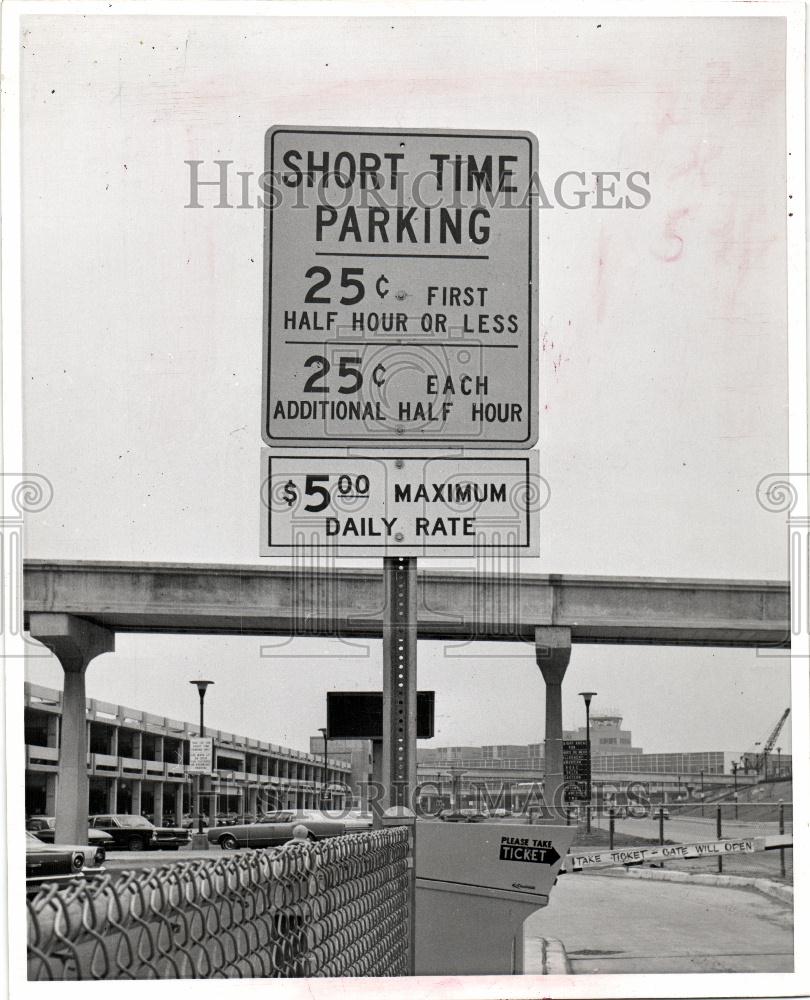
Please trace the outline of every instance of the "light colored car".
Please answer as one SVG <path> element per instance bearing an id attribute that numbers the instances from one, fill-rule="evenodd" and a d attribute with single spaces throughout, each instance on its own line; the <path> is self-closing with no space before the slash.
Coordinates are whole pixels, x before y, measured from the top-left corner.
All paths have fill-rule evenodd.
<path id="1" fill-rule="evenodd" d="M 303 826 L 307 831 L 307 839 L 314 840 L 365 831 L 371 828 L 371 819 L 368 815 L 315 810 L 277 810 L 263 815 L 257 822 L 226 827 L 211 827 L 206 832 L 208 840 L 227 850 L 243 847 L 262 848 L 284 844 L 293 838 L 293 831 L 296 826 Z"/>

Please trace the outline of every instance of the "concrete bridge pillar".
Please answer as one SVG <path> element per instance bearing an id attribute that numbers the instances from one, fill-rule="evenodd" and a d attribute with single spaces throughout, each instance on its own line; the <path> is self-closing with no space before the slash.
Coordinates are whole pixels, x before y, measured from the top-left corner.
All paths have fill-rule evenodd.
<path id="1" fill-rule="evenodd" d="M 571 628 L 551 626 L 535 628 L 535 644 L 536 660 L 546 686 L 545 711 L 545 766 L 544 799 L 548 808 L 563 807 L 561 787 L 563 783 L 563 755 L 562 750 L 563 734 L 561 685 L 571 656 Z"/>
<path id="2" fill-rule="evenodd" d="M 64 672 L 61 748 L 59 758 L 59 792 L 54 842 L 80 844 L 86 842 L 88 826 L 88 794 L 86 700 L 85 671 L 90 661 L 100 654 L 115 650 L 115 633 L 75 616 L 61 613 L 31 613 L 29 627 L 30 635 L 50 649 L 59 660 Z"/>

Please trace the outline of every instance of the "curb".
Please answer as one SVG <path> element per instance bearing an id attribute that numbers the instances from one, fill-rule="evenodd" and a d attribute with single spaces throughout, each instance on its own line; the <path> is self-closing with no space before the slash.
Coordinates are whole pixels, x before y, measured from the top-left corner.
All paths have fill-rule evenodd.
<path id="1" fill-rule="evenodd" d="M 706 885 L 728 888 L 751 888 L 760 893 L 790 904 L 795 900 L 793 887 L 762 878 L 716 874 L 692 873 L 677 871 L 633 868 L 635 869 L 617 869 L 613 872 L 630 878 Z M 593 871 L 593 875 L 604 874 Z"/>
<path id="2" fill-rule="evenodd" d="M 549 975 L 560 976 L 572 974 L 570 963 L 563 943 L 559 939 L 532 937 L 524 940 L 523 959 L 523 975 Z"/>

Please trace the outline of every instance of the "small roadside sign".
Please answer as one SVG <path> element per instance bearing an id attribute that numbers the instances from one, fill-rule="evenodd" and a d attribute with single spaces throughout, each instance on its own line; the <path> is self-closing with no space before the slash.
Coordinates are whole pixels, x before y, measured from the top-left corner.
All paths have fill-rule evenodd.
<path id="1" fill-rule="evenodd" d="M 265 207 L 264 400 L 263 435 L 267 445 L 393 447 L 405 446 L 531 448 L 538 434 L 538 246 L 536 197 L 537 139 L 526 132 L 320 128 L 274 126 L 266 134 Z"/>
<path id="2" fill-rule="evenodd" d="M 489 454 L 485 457 L 413 455 L 317 456 L 299 454 L 282 456 L 266 448 L 262 455 L 261 556 L 330 553 L 339 556 L 424 556 L 428 557 L 473 556 L 500 550 L 531 556 L 539 554 L 539 511 L 546 498 L 540 486 L 537 452 Z"/>
<path id="3" fill-rule="evenodd" d="M 589 745 L 587 740 L 563 740 L 563 775 L 566 801 L 588 800 L 588 784 L 591 774 L 591 765 L 589 753 Z"/>
<path id="4" fill-rule="evenodd" d="M 213 769 L 213 743 L 212 738 L 204 737 L 191 737 L 189 741 L 189 761 L 187 772 L 193 774 L 210 775 Z"/>

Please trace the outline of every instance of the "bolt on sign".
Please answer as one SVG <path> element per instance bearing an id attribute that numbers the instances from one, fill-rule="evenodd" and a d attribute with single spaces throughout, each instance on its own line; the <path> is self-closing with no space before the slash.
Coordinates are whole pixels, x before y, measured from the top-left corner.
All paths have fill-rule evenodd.
<path id="1" fill-rule="evenodd" d="M 204 737 L 191 737 L 189 741 L 189 756 L 188 773 L 206 775 L 211 774 L 213 767 L 213 743 L 212 738 Z"/>
<path id="2" fill-rule="evenodd" d="M 537 171 L 537 140 L 532 134 L 477 131 L 310 128 L 275 126 L 266 135 L 264 407 L 263 436 L 268 445 L 395 447 L 412 446 L 529 448 L 536 442 L 538 411 L 538 235 L 532 183 Z"/>
<path id="3" fill-rule="evenodd" d="M 486 457 L 372 454 L 360 456 L 280 455 L 274 450 L 262 450 L 261 555 L 281 555 L 330 553 L 339 556 L 476 556 L 502 550 L 529 556 L 539 554 L 539 510 L 546 499 L 539 485 L 537 453 L 490 452 Z"/>

